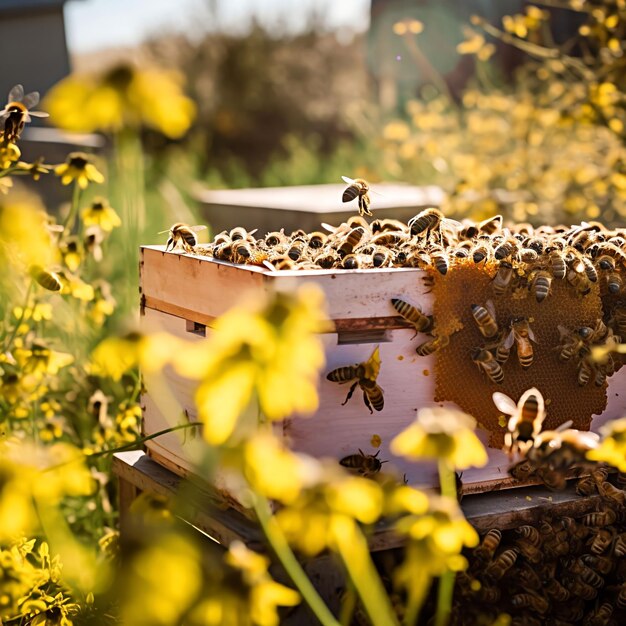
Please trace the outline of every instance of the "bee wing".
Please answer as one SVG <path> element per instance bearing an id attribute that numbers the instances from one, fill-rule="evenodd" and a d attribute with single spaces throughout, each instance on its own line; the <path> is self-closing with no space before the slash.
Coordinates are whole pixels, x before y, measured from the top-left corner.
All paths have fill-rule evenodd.
<path id="1" fill-rule="evenodd" d="M 493 401 L 499 411 L 508 415 L 514 415 L 517 411 L 517 404 L 510 397 L 503 393 L 499 392 L 494 392 L 492 396 Z"/>
<path id="2" fill-rule="evenodd" d="M 8 102 L 21 101 L 24 96 L 24 90 L 22 84 L 16 84 L 10 91 L 8 95 Z"/>
<path id="3" fill-rule="evenodd" d="M 336 232 L 338 229 L 339 228 L 326 223 L 321 223 L 321 227 L 328 231 L 332 233 Z"/>
<path id="4" fill-rule="evenodd" d="M 569 330 L 563 326 L 559 324 L 557 327 L 560 337 L 561 340 L 570 334 Z"/>
<path id="5" fill-rule="evenodd" d="M 265 258 L 262 262 L 264 266 L 273 271 L 277 271 L 275 266 L 270 262 L 266 259 Z"/>
<path id="6" fill-rule="evenodd" d="M 381 361 L 380 357 L 379 346 L 377 346 L 368 360 L 365 364 L 365 373 L 366 377 L 370 380 L 376 380 L 380 371 Z"/>
<path id="7" fill-rule="evenodd" d="M 486 308 L 489 313 L 494 320 L 496 320 L 496 315 L 495 306 L 492 300 L 488 300 L 486 303 Z"/>
<path id="8" fill-rule="evenodd" d="M 49 115 L 47 112 L 37 111 L 29 111 L 29 115 L 33 117 L 45 118 L 50 116 Z"/>
<path id="9" fill-rule="evenodd" d="M 30 109 L 36 106 L 39 102 L 40 97 L 39 92 L 35 91 L 27 94 L 22 98 L 22 102 L 27 109 Z"/>
<path id="10" fill-rule="evenodd" d="M 537 343 L 537 341 L 533 332 L 531 328 L 529 323 L 526 324 L 529 338 L 534 342 Z"/>
<path id="11" fill-rule="evenodd" d="M 561 432 L 568 429 L 572 426 L 573 422 L 572 420 L 569 420 L 558 426 L 555 430 L 555 432 Z"/>
<path id="12" fill-rule="evenodd" d="M 156 234 L 162 234 L 170 232 L 170 229 L 166 229 L 168 230 L 161 231 Z"/>
<path id="13" fill-rule="evenodd" d="M 197 225 L 189 227 L 193 232 L 198 232 L 207 229 L 207 226 L 205 225 Z M 252 231 L 255 232 L 257 231 Z"/>
<path id="14" fill-rule="evenodd" d="M 596 433 L 590 432 L 582 432 L 578 434 L 580 439 L 588 448 L 597 448 L 600 440 L 600 436 Z"/>
<path id="15" fill-rule="evenodd" d="M 515 332 L 512 328 L 509 334 L 504 342 L 504 346 L 507 350 L 509 349 L 513 346 L 515 339 Z"/>
<path id="16" fill-rule="evenodd" d="M 355 184 L 356 181 L 355 180 L 345 176 L 341 176 L 342 180 L 347 184 L 350 185 Z"/>

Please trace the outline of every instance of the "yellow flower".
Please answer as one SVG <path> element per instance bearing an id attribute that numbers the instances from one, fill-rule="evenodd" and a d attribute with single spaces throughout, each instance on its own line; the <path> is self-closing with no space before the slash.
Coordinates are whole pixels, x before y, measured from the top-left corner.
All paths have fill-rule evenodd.
<path id="1" fill-rule="evenodd" d="M 46 374 L 57 375 L 60 369 L 69 365 L 74 362 L 74 357 L 70 354 L 61 352 L 53 351 L 39 341 L 34 341 L 29 349 L 21 348 L 15 348 L 14 355 L 17 361 L 23 369 L 24 373 L 29 374 L 41 375 Z"/>
<path id="2" fill-rule="evenodd" d="M 21 155 L 21 151 L 15 143 L 9 142 L 0 142 L 0 168 L 5 169 L 9 168 L 14 163 L 18 161 Z"/>
<path id="3" fill-rule="evenodd" d="M 598 447 L 588 452 L 587 451 L 587 459 L 598 462 L 604 462 L 616 468 L 621 472 L 626 472 L 626 417 L 606 423 L 602 428 L 603 439 Z"/>
<path id="4" fill-rule="evenodd" d="M 121 220 L 117 213 L 108 203 L 105 199 L 96 197 L 89 208 L 83 210 L 81 214 L 85 226 L 96 226 L 105 232 L 111 232 L 116 227 L 121 226 Z"/>
<path id="5" fill-rule="evenodd" d="M 81 189 L 86 189 L 90 182 L 99 183 L 104 182 L 104 177 L 93 164 L 89 155 L 79 152 L 73 152 L 68 155 L 65 163 L 57 166 L 54 171 L 56 175 L 60 177 L 62 185 L 68 185 L 75 180 Z"/>
<path id="6" fill-rule="evenodd" d="M 234 431 L 240 416 L 256 394 L 263 415 L 270 420 L 279 420 L 295 413 L 304 414 L 313 412 L 318 407 L 317 380 L 319 371 L 324 361 L 324 350 L 317 334 L 323 326 L 323 294 L 317 287 L 305 285 L 292 294 L 278 293 L 264 299 L 257 298 L 229 311 L 215 322 L 209 343 L 197 344 L 175 355 L 175 366 L 182 375 L 201 380 L 196 396 L 199 415 L 205 426 L 203 432 L 208 442 L 217 445 L 224 443 Z"/>
<path id="7" fill-rule="evenodd" d="M 394 454 L 415 460 L 426 459 L 445 459 L 453 467 L 459 469 L 466 469 L 470 467 L 482 467 L 487 463 L 488 457 L 484 447 L 474 432 L 476 425 L 474 418 L 458 410 L 438 407 L 419 409 L 416 421 L 392 440 L 390 448 Z"/>
<path id="8" fill-rule="evenodd" d="M 171 138 L 181 137 L 189 128 L 195 114 L 195 104 L 182 93 L 180 75 L 156 69 L 139 70 L 130 65 L 120 64 L 97 76 L 84 76 L 72 75 L 58 83 L 49 93 L 46 102 L 53 123 L 66 130 L 81 132 L 91 132 L 96 131 L 115 132 L 125 128 L 151 127 Z"/>
<path id="9" fill-rule="evenodd" d="M 18 162 L 18 167 L 20 171 L 27 172 L 35 181 L 39 180 L 42 174 L 46 174 L 51 171 L 51 167 L 47 166 L 43 164 L 43 157 L 31 163 L 21 162 L 23 161 Z"/>

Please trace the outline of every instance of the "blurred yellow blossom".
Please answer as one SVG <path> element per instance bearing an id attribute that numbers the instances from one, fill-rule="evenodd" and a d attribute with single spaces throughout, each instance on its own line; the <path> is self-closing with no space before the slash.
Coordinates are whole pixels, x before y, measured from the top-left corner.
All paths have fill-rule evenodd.
<path id="1" fill-rule="evenodd" d="M 111 232 L 115 227 L 119 227 L 122 223 L 120 218 L 116 211 L 111 207 L 105 199 L 101 198 L 97 198 L 92 201 L 90 206 L 82 211 L 81 216 L 85 226 L 98 226 L 103 232 Z"/>
<path id="2" fill-rule="evenodd" d="M 486 451 L 483 445 L 475 434 L 476 422 L 473 417 L 459 410 L 438 407 L 420 409 L 415 422 L 397 436 L 391 443 L 390 449 L 395 454 L 415 460 L 428 459 L 445 459 L 453 467 L 459 469 L 466 469 L 470 467 L 481 467 L 486 464 L 488 459 Z"/>
<path id="3" fill-rule="evenodd" d="M 202 380 L 195 396 L 199 415 L 205 425 L 204 436 L 212 444 L 223 444 L 234 431 L 239 417 L 256 395 L 263 416 L 271 420 L 280 420 L 294 413 L 311 413 L 318 407 L 317 377 L 324 360 L 324 350 L 317 334 L 326 322 L 323 313 L 323 293 L 315 286 L 305 285 L 292 294 L 277 292 L 264 299 L 258 297 L 230 310 L 215 322 L 209 343 L 196 343 L 174 355 L 176 368 L 183 376 Z"/>
<path id="4" fill-rule="evenodd" d="M 0 142 L 0 168 L 6 169 L 10 167 L 14 163 L 18 161 L 21 155 L 21 151 L 15 143 L 9 142 Z"/>
<path id="5" fill-rule="evenodd" d="M 73 152 L 68 155 L 66 162 L 56 167 L 54 171 L 56 175 L 60 177 L 63 185 L 68 185 L 75 181 L 81 189 L 86 189 L 90 182 L 99 183 L 104 183 L 104 177 L 91 161 L 91 157 L 85 153 L 77 152 Z"/>
<path id="6" fill-rule="evenodd" d="M 603 437 L 599 446 L 587 453 L 587 458 L 593 461 L 606 463 L 616 468 L 621 472 L 626 472 L 626 417 L 611 421 L 604 425 L 601 430 Z"/>
<path id="7" fill-rule="evenodd" d="M 49 93 L 45 103 L 54 124 L 64 129 L 79 132 L 90 132 L 97 131 L 114 132 L 127 128 L 150 127 L 172 138 L 181 137 L 189 129 L 195 114 L 195 104 L 182 93 L 181 78 L 178 74 L 157 69 L 140 70 L 128 64 L 120 64 L 99 75 L 72 75 L 58 83 Z"/>

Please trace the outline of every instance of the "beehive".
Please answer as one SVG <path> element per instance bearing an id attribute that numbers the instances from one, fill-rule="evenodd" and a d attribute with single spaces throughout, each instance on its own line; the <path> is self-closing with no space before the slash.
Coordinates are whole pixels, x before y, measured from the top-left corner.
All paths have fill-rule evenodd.
<path id="1" fill-rule="evenodd" d="M 347 389 L 321 377 L 319 384 L 320 406 L 315 415 L 308 417 L 293 416 L 277 427 L 277 431 L 295 449 L 320 457 L 341 458 L 360 449 L 372 455 L 378 449 L 372 445 L 373 434 L 381 437 L 380 456 L 401 475 L 405 474 L 411 484 L 433 486 L 437 484 L 435 468 L 428 464 L 411 464 L 393 456 L 389 450 L 390 440 L 413 421 L 417 408 L 445 404 L 437 398 L 449 388 L 436 389 L 436 356 L 418 357 L 415 353 L 414 331 L 393 309 L 390 300 L 399 297 L 421 307 L 425 313 L 432 313 L 434 295 L 424 281 L 425 271 L 411 268 L 370 269 L 366 270 L 272 271 L 252 266 L 240 266 L 206 257 L 164 251 L 162 246 L 142 247 L 141 274 L 142 319 L 147 326 L 159 324 L 174 334 L 200 341 L 211 333 L 211 323 L 246 294 L 260 293 L 277 287 L 282 289 L 308 282 L 316 283 L 326 294 L 329 315 L 334 323 L 334 330 L 322 335 L 327 361 L 324 374 L 336 368 L 365 361 L 376 346 L 380 347 L 382 365 L 378 382 L 385 392 L 385 408 L 370 415 L 357 390 L 351 401 L 342 406 Z M 167 370 L 164 377 L 171 392 L 161 386 L 148 388 L 144 399 L 144 435 L 154 434 L 185 419 L 194 420 L 193 385 Z M 148 451 L 153 457 L 181 474 L 193 471 L 194 449 L 202 438 L 171 433 L 147 442 Z M 466 471 L 463 476 L 464 492 L 487 490 L 513 484 L 507 473 L 508 458 L 499 448 L 489 449 L 490 462 L 486 468 Z M 623 370 L 613 377 L 609 389 L 610 400 L 605 411 L 600 408 L 594 426 L 609 418 L 621 416 L 626 410 L 625 399 L 619 394 Z M 459 370 L 456 381 L 460 385 L 470 370 L 488 405 L 491 391 L 480 378 L 475 366 L 470 362 L 472 368 Z M 493 426 L 493 417 L 476 415 L 486 426 Z M 486 442 L 489 434 L 484 430 L 480 437 Z"/>

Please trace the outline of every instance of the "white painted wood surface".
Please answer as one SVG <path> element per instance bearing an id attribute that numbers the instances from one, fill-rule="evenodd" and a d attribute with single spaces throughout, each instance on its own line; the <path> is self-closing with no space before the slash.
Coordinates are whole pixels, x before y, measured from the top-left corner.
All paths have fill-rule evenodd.
<path id="1" fill-rule="evenodd" d="M 338 333 L 329 332 L 322 335 L 327 361 L 318 385 L 320 406 L 315 415 L 308 417 L 295 416 L 278 426 L 294 449 L 319 457 L 339 459 L 360 449 L 369 454 L 377 452 L 370 442 L 375 433 L 382 439 L 380 458 L 389 461 L 383 469 L 407 476 L 410 484 L 429 487 L 437 486 L 434 464 L 414 464 L 393 456 L 389 449 L 390 440 L 414 420 L 417 408 L 434 405 L 435 357 L 417 357 L 414 350 L 424 335 L 413 338 L 414 330 L 397 328 L 385 331 L 385 340 L 355 344 L 338 344 Z M 431 313 L 432 301 L 421 279 L 423 273 L 414 269 L 353 271 L 290 272 L 275 273 L 257 268 L 246 268 L 176 253 L 162 253 L 162 247 L 143 248 L 142 289 L 145 300 L 142 321 L 147 329 L 161 327 L 175 335 L 195 341 L 205 340 L 187 330 L 187 319 L 208 325 L 243 297 L 273 288 L 286 289 L 307 282 L 317 283 L 326 294 L 330 318 L 345 320 L 395 316 L 395 311 L 389 302 L 392 297 L 399 297 L 421 306 L 426 313 Z M 197 419 L 193 401 L 194 385 L 166 368 L 161 380 L 146 380 L 148 393 L 144 398 L 144 434 L 151 434 L 179 423 L 187 416 L 192 422 Z M 380 348 L 382 364 L 378 382 L 384 391 L 385 407 L 381 412 L 369 413 L 358 387 L 349 403 L 342 405 L 350 386 L 329 382 L 324 376 L 334 368 L 366 361 L 377 344 Z M 174 432 L 147 443 L 148 449 L 176 471 L 191 472 L 200 455 L 200 438 Z M 508 459 L 501 450 L 489 449 L 489 464 L 484 468 L 465 470 L 462 479 L 466 493 L 516 486 L 507 475 Z M 626 367 L 610 380 L 608 392 L 609 402 L 605 413 L 594 418 L 593 429 L 597 430 L 605 421 L 626 415 Z M 479 432 L 481 439 L 486 442 L 488 434 Z M 218 476 L 221 489 L 228 489 Z"/>

